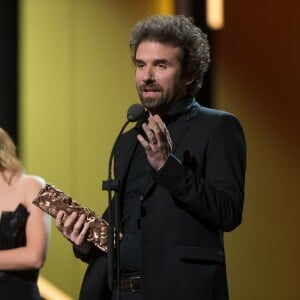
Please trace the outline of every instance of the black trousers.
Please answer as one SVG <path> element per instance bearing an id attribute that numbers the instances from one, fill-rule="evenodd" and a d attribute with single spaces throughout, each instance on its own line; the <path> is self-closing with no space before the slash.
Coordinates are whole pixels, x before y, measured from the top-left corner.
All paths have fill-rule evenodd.
<path id="1" fill-rule="evenodd" d="M 114 291 L 113 290 L 111 300 L 142 300 L 142 296 L 141 292 L 133 292 L 129 291 L 123 292 L 121 291 L 119 295 L 119 299 L 117 299 L 117 293 Z"/>

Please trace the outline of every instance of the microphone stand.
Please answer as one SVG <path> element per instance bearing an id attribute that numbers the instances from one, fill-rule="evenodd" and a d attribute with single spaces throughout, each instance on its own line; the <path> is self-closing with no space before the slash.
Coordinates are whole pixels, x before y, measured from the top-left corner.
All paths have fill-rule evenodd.
<path id="1" fill-rule="evenodd" d="M 102 182 L 102 190 L 108 190 L 108 217 L 109 221 L 108 230 L 108 254 L 107 252 L 108 260 L 108 284 L 112 291 L 114 287 L 116 287 L 117 299 L 119 299 L 120 293 L 120 206 L 118 196 L 119 189 L 121 184 L 119 179 L 112 179 L 112 165 L 116 143 L 130 121 L 128 120 L 123 126 L 120 131 L 116 139 L 111 152 L 109 160 L 108 175 L 108 179 Z M 112 203 L 112 194 L 114 191 L 114 203 Z M 114 211 L 114 219 L 113 216 L 113 209 Z"/>
<path id="2" fill-rule="evenodd" d="M 113 179 L 111 174 L 112 172 L 112 163 L 117 142 L 125 129 L 129 122 L 133 122 L 137 121 L 143 117 L 146 113 L 144 107 L 140 104 L 134 104 L 129 107 L 127 114 L 127 120 L 121 129 L 116 139 L 111 152 L 109 160 L 108 175 L 108 179 L 102 182 L 102 189 L 108 191 L 108 217 L 109 221 L 107 239 L 108 251 L 107 255 L 108 265 L 108 285 L 112 291 L 116 286 L 117 300 L 118 300 L 120 296 L 120 235 L 121 223 L 120 203 L 119 198 L 118 200 L 121 183 L 119 179 Z M 114 192 L 114 201 L 112 201 L 112 192 Z M 113 215 L 113 209 L 114 211 L 114 218 Z"/>

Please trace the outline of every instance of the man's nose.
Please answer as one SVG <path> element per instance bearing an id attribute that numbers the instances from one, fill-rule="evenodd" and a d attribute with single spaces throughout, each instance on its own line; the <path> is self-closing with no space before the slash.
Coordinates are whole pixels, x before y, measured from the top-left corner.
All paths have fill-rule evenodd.
<path id="1" fill-rule="evenodd" d="M 151 67 L 146 67 L 148 68 L 145 68 L 143 76 L 143 80 L 146 82 L 153 81 L 155 81 L 155 78 L 153 70 Z"/>

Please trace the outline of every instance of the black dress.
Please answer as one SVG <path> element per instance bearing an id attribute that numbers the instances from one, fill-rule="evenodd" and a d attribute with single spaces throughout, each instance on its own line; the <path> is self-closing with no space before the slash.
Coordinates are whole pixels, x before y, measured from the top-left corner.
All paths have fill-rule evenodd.
<path id="1" fill-rule="evenodd" d="M 35 269 L 20 271 L 21 270 L 9 271 L 0 270 L 0 299 L 3 300 L 42 300 L 41 299 L 37 285 L 37 281 L 39 270 Z M 25 206 L 20 203 L 14 212 L 3 212 L 0 221 L 0 250 L 11 249 L 24 246 L 26 243 L 26 235 L 25 233 L 26 225 L 29 214 Z"/>

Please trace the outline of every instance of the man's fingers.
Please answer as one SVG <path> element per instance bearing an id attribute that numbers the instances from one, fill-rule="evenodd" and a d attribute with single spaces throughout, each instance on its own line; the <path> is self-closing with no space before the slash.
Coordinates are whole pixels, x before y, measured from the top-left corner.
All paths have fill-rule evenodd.
<path id="1" fill-rule="evenodd" d="M 63 224 L 62 220 L 64 215 L 63 211 L 59 211 L 57 214 L 55 221 L 56 227 L 59 229 L 61 229 L 63 225 Z"/>
<path id="2" fill-rule="evenodd" d="M 78 216 L 76 212 L 73 212 L 72 214 L 68 216 L 64 223 L 64 227 L 66 228 L 73 227 L 75 222 L 76 222 Z"/>
<path id="3" fill-rule="evenodd" d="M 149 142 L 145 140 L 143 136 L 139 134 L 138 133 L 137 138 L 141 144 L 144 148 L 145 150 L 150 150 L 151 148 L 149 149 Z"/>
<path id="4" fill-rule="evenodd" d="M 72 240 L 74 244 L 79 245 L 86 239 L 86 236 L 88 232 L 89 226 L 89 225 L 87 222 L 83 224 L 83 227 L 81 224 L 81 228 L 82 228 L 80 232 L 74 232 L 73 230 L 73 233 Z"/>
<path id="5" fill-rule="evenodd" d="M 82 214 L 74 225 L 73 230 L 73 232 L 78 233 L 79 233 L 81 229 L 82 229 L 86 218 L 84 214 Z"/>
<path id="6" fill-rule="evenodd" d="M 152 132 L 154 136 L 153 138 L 157 141 L 158 144 L 162 144 L 167 142 L 168 140 L 168 136 L 169 134 L 164 122 L 161 119 L 158 115 L 156 115 L 154 116 L 149 118 L 148 127 L 150 127 Z"/>

